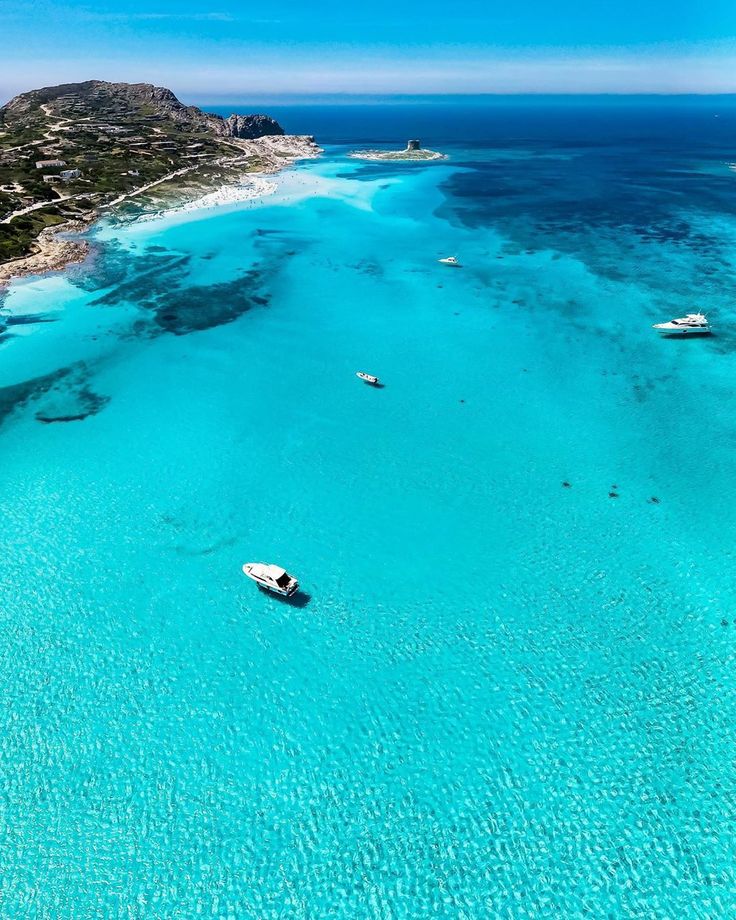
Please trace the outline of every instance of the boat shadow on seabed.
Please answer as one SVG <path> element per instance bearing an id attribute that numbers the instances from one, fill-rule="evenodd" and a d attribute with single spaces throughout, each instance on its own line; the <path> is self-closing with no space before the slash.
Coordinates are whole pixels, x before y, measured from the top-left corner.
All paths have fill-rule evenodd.
<path id="1" fill-rule="evenodd" d="M 306 592 L 298 589 L 294 594 L 287 596 L 274 593 L 259 585 L 258 587 L 260 592 L 268 597 L 272 600 L 282 604 L 298 608 L 304 608 L 312 601 L 312 596 Z"/>

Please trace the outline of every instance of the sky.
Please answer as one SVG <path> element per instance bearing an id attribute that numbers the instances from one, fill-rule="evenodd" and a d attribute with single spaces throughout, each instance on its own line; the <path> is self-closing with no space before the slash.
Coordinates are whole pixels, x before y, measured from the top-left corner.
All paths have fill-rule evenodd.
<path id="1" fill-rule="evenodd" d="M 212 1 L 208 6 L 193 0 L 105 0 L 86 4 L 29 0 L 0 0 L 0 103 L 21 91 L 45 85 L 93 79 L 152 82 L 172 88 L 185 102 L 226 101 L 283 94 L 592 93 L 736 93 L 736 0 L 459 0 L 372 0 L 360 3 L 350 0 Z"/>

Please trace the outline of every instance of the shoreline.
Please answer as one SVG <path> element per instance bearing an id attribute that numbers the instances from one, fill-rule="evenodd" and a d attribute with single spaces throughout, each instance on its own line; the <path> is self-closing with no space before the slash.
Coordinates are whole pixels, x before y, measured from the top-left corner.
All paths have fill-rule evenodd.
<path id="1" fill-rule="evenodd" d="M 99 214 L 90 214 L 89 219 L 76 218 L 42 230 L 33 242 L 35 251 L 15 259 L 0 263 L 0 293 L 14 281 L 34 276 L 40 276 L 61 271 L 72 265 L 79 264 L 87 260 L 91 250 L 90 241 L 78 239 L 67 239 L 66 234 L 84 232 L 99 218 Z"/>
<path id="2" fill-rule="evenodd" d="M 206 184 L 192 197 L 192 190 L 180 189 L 173 194 L 173 204 L 162 203 L 160 207 L 145 211 L 130 218 L 132 222 L 151 220 L 170 215 L 190 213 L 253 200 L 277 192 L 277 183 L 264 178 L 277 174 L 300 160 L 317 158 L 323 151 L 310 135 L 273 135 L 250 140 L 231 141 L 233 148 L 240 152 L 229 161 L 216 163 L 224 169 L 236 170 L 255 156 L 262 161 L 260 167 L 250 172 L 244 169 L 236 181 L 223 181 L 206 191 Z M 86 231 L 101 218 L 115 213 L 114 209 L 139 195 L 145 196 L 152 187 L 164 185 L 182 173 L 178 172 L 116 198 L 109 204 L 101 206 L 84 218 L 76 218 L 42 230 L 33 242 L 34 251 L 15 259 L 0 263 L 0 292 L 6 290 L 12 282 L 63 271 L 69 266 L 82 263 L 89 257 L 92 247 L 89 240 L 65 238 L 67 234 Z M 195 174 L 200 167 L 193 167 L 185 171 Z M 211 166 L 211 162 L 200 166 Z"/>
<path id="3" fill-rule="evenodd" d="M 145 210 L 131 220 L 136 223 L 141 223 L 171 216 L 187 214 L 242 203 L 271 195 L 277 191 L 278 184 L 263 177 L 274 173 L 262 173 L 245 174 L 242 180 L 233 184 L 224 184 L 196 198 L 185 198 L 181 203 L 163 204 L 157 208 L 153 207 L 149 210 Z"/>

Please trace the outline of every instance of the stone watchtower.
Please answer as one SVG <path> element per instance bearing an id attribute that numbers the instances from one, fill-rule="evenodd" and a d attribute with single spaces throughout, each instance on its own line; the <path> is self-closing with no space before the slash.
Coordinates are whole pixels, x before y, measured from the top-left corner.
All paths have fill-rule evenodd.
<path id="1" fill-rule="evenodd" d="M 417 151 L 421 149 L 421 145 L 419 140 L 414 139 L 407 141 L 407 151 Z"/>

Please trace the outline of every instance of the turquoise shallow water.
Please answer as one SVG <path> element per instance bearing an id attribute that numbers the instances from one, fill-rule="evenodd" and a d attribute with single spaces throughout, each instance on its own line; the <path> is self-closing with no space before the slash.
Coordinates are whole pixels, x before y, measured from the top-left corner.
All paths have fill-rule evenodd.
<path id="1" fill-rule="evenodd" d="M 156 221 L 99 227 L 96 261 L 65 275 L 15 285 L 2 304 L 7 328 L 0 352 L 2 478 L 0 889 L 3 916 L 301 918 L 722 917 L 736 911 L 734 856 L 734 525 L 733 304 L 736 177 L 716 144 L 707 156 L 616 137 L 590 146 L 535 141 L 456 143 L 446 164 L 406 168 L 347 161 L 342 146 L 282 176 L 278 194 L 245 206 Z M 295 606 L 261 595 L 239 572 L 244 560 L 279 561 L 300 578 L 304 592 Z M 696 302 L 710 313 L 720 332 L 709 341 L 663 342 L 649 324 L 681 313 Z M 353 375 L 359 368 L 381 375 L 385 389 L 365 388 Z M 445 270 L 434 260 L 452 252 L 463 258 L 463 270 Z"/>

